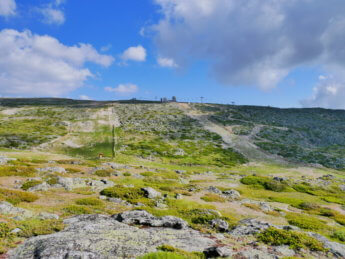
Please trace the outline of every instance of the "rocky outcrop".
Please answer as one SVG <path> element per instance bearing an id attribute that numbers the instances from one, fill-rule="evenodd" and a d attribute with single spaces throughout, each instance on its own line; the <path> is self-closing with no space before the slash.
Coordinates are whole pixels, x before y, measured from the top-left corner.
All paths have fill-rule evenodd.
<path id="1" fill-rule="evenodd" d="M 272 226 L 270 223 L 264 222 L 254 219 L 245 219 L 240 221 L 238 226 L 237 226 L 232 230 L 229 233 L 235 236 L 239 236 L 252 235 L 260 232 Z"/>
<path id="2" fill-rule="evenodd" d="M 335 242 L 330 241 L 326 238 L 322 236 L 319 234 L 310 232 L 308 234 L 316 239 L 322 243 L 323 243 L 324 247 L 330 250 L 328 251 L 331 252 L 335 257 L 340 258 L 345 258 L 345 245 Z"/>
<path id="3" fill-rule="evenodd" d="M 35 169 L 39 172 L 46 173 L 62 173 L 62 174 L 66 173 L 66 172 L 65 168 L 61 167 L 46 167 L 44 168 L 39 168 Z"/>
<path id="4" fill-rule="evenodd" d="M 223 232 L 228 230 L 229 229 L 229 225 L 225 220 L 219 219 L 213 219 L 211 222 L 211 226 L 214 228 L 218 229 L 218 230 Z"/>
<path id="5" fill-rule="evenodd" d="M 154 199 L 160 197 L 161 197 L 161 193 L 150 187 L 146 187 L 141 189 L 144 191 L 145 195 L 145 197 L 152 199 Z"/>
<path id="6" fill-rule="evenodd" d="M 156 227 L 140 228 L 119 222 L 116 218 L 120 217 L 127 218 L 128 214 L 121 214 L 114 217 L 99 215 L 82 215 L 71 218 L 64 221 L 67 226 L 63 231 L 57 233 L 29 238 L 29 239 L 8 254 L 10 259 L 27 259 L 38 258 L 42 259 L 61 258 L 84 258 L 91 259 L 134 258 L 147 253 L 156 251 L 156 247 L 165 244 L 191 252 L 196 251 L 201 252 L 210 247 L 215 247 L 217 240 L 208 236 L 186 227 L 179 229 L 168 227 Z M 145 218 L 157 220 L 151 214 L 140 213 Z M 168 221 L 166 217 L 165 222 L 180 222 L 176 219 Z"/>
<path id="7" fill-rule="evenodd" d="M 239 192 L 235 190 L 227 190 L 223 192 L 224 195 L 232 199 L 239 199 L 241 196 Z"/>
<path id="8" fill-rule="evenodd" d="M 185 229 L 188 227 L 188 223 L 181 219 L 173 216 L 156 217 L 147 212 L 143 210 L 135 210 L 133 211 L 128 211 L 118 214 L 112 216 L 112 217 L 121 222 L 128 224 L 142 225 L 154 227 L 161 227 L 177 229 Z"/>
<path id="9" fill-rule="evenodd" d="M 72 190 L 76 188 L 89 187 L 90 187 L 94 190 L 95 190 L 99 191 L 109 187 L 113 187 L 115 185 L 114 182 L 107 180 L 94 180 L 87 178 L 74 178 L 58 177 L 58 184 L 65 188 L 67 190 Z"/>
<path id="10" fill-rule="evenodd" d="M 33 213 L 31 211 L 21 208 L 16 207 L 12 205 L 12 204 L 5 201 L 1 202 L 0 203 L 0 214 L 7 215 L 11 215 L 19 217 L 21 219 L 22 219 L 34 216 L 33 215 Z"/>
<path id="11" fill-rule="evenodd" d="M 28 189 L 28 191 L 32 192 L 39 191 L 46 191 L 50 189 L 51 187 L 50 185 L 45 182 L 44 182 L 40 184 L 39 184 Z"/>

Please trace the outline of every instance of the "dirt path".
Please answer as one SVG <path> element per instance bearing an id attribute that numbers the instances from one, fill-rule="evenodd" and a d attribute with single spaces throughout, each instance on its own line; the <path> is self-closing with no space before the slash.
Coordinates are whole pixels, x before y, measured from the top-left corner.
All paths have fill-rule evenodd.
<path id="1" fill-rule="evenodd" d="M 193 108 L 186 104 L 181 105 L 177 104 L 180 109 L 184 111 L 186 115 L 198 121 L 205 129 L 209 131 L 217 134 L 222 137 L 223 142 L 225 147 L 229 147 L 234 149 L 246 157 L 251 160 L 256 160 L 270 162 L 281 163 L 285 163 L 287 162 L 280 157 L 268 154 L 259 149 L 256 145 L 252 143 L 251 139 L 259 132 L 263 126 L 259 125 L 255 126 L 253 130 L 249 136 L 242 136 L 233 134 L 230 127 L 225 127 L 215 123 L 209 120 L 209 114 L 201 113 Z"/>

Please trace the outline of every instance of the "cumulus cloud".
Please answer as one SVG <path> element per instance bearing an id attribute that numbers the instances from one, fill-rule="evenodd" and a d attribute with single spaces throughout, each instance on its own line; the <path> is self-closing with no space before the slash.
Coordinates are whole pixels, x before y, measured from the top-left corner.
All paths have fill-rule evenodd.
<path id="1" fill-rule="evenodd" d="M 43 6 L 37 9 L 38 11 L 43 17 L 42 21 L 47 24 L 51 24 L 60 25 L 64 23 L 65 21 L 65 17 L 62 7 L 60 6 L 66 2 L 63 0 L 55 0 L 46 5 Z"/>
<path id="2" fill-rule="evenodd" d="M 172 68 L 177 67 L 177 65 L 173 59 L 169 58 L 166 58 L 160 57 L 157 59 L 157 63 L 162 67 L 167 67 Z"/>
<path id="3" fill-rule="evenodd" d="M 115 88 L 109 87 L 105 87 L 105 91 L 110 92 L 114 92 L 120 94 L 132 94 L 138 92 L 139 89 L 137 85 L 129 83 L 127 84 L 120 84 L 116 87 Z"/>
<path id="4" fill-rule="evenodd" d="M 82 86 L 87 79 L 93 76 L 92 72 L 84 66 L 88 61 L 106 67 L 111 65 L 114 59 L 111 56 L 99 54 L 91 45 L 81 43 L 74 46 L 67 46 L 62 44 L 55 38 L 45 35 L 40 35 L 34 34 L 27 30 L 22 32 L 14 30 L 7 29 L 0 31 L 0 95 L 43 96 L 60 96 Z"/>
<path id="5" fill-rule="evenodd" d="M 121 56 L 124 61 L 128 61 L 129 60 L 141 62 L 146 60 L 146 50 L 143 46 L 139 45 L 138 46 L 130 47 L 126 50 L 123 52 L 122 56 Z"/>
<path id="6" fill-rule="evenodd" d="M 164 57 L 170 57 L 180 66 L 185 67 L 196 60 L 208 60 L 211 66 L 211 74 L 222 84 L 234 86 L 255 86 L 265 90 L 273 88 L 294 69 L 300 66 L 319 66 L 324 69 L 326 74 L 333 74 L 335 65 L 344 72 L 345 66 L 345 1 L 341 0 L 245 0 L 241 1 L 235 0 L 154 0 L 160 8 L 162 16 L 158 23 L 149 28 L 154 34 L 154 39 L 160 55 Z"/>
<path id="7" fill-rule="evenodd" d="M 16 11 L 16 4 L 15 0 L 1 0 L 0 3 L 0 16 L 8 17 L 11 16 L 15 15 Z"/>

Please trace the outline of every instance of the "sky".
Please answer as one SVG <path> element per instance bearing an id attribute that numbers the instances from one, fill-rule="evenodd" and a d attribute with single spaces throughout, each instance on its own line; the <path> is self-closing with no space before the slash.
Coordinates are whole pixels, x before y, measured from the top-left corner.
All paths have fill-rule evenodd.
<path id="1" fill-rule="evenodd" d="M 247 105 L 257 105 L 281 107 L 320 107 L 338 109 L 345 109 L 345 0 L 339 0 L 138 0 L 43 0 L 0 0 L 0 97 L 60 97 L 99 100 L 137 99 L 158 100 L 162 97 L 176 96 L 179 101 L 200 102 L 203 96 L 204 102 Z"/>

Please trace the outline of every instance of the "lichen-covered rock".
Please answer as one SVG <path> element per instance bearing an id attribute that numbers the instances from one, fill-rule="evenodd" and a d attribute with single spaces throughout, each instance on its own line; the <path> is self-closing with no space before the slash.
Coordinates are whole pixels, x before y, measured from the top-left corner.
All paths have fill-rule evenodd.
<path id="1" fill-rule="evenodd" d="M 188 223 L 181 219 L 173 216 L 156 217 L 149 213 L 143 210 L 134 210 L 132 211 L 128 211 L 118 214 L 112 216 L 112 217 L 121 222 L 128 224 L 144 225 L 154 227 L 162 227 L 178 229 L 185 229 L 188 227 Z"/>
<path id="2" fill-rule="evenodd" d="M 57 219 L 55 220 L 59 219 L 59 216 L 55 214 L 52 213 L 42 212 L 38 214 L 38 218 L 41 219 L 45 220 L 46 219 Z"/>
<path id="3" fill-rule="evenodd" d="M 48 173 L 54 173 L 54 172 L 58 173 L 62 173 L 62 174 L 66 173 L 66 172 L 65 168 L 61 167 L 47 167 L 43 168 L 39 168 L 35 169 L 39 172 Z"/>
<path id="4" fill-rule="evenodd" d="M 220 231 L 227 231 L 229 229 L 229 225 L 225 220 L 219 219 L 213 219 L 211 222 L 211 226 L 219 230 Z"/>
<path id="5" fill-rule="evenodd" d="M 28 189 L 28 191 L 32 192 L 39 191 L 46 191 L 50 189 L 51 187 L 50 185 L 45 182 L 44 182 L 40 184 L 39 184 Z"/>
<path id="6" fill-rule="evenodd" d="M 238 226 L 237 226 L 232 230 L 229 233 L 235 236 L 239 236 L 252 235 L 260 232 L 272 226 L 270 223 L 264 222 L 254 219 L 245 219 L 240 221 Z"/>
<path id="7" fill-rule="evenodd" d="M 215 258 L 224 257 L 228 257 L 232 254 L 232 250 L 226 247 L 210 247 L 206 249 L 205 248 L 204 253 L 207 258 Z"/>
<path id="8" fill-rule="evenodd" d="M 328 249 L 335 257 L 340 258 L 345 258 L 345 245 L 335 242 L 329 241 L 326 237 L 322 236 L 319 234 L 310 232 L 308 234 L 316 239 L 322 243 L 323 243 L 324 247 Z"/>
<path id="9" fill-rule="evenodd" d="M 241 196 L 239 192 L 235 190 L 227 190 L 223 192 L 224 195 L 232 199 L 239 199 Z"/>
<path id="10" fill-rule="evenodd" d="M 12 205 L 12 204 L 5 201 L 1 202 L 0 203 L 0 214 L 9 215 L 19 216 L 21 218 L 25 218 L 32 217 L 33 215 L 33 213 L 31 211 L 21 208 L 16 207 Z"/>
<path id="11" fill-rule="evenodd" d="M 161 193 L 150 187 L 146 187 L 141 189 L 144 191 L 145 195 L 145 197 L 152 199 L 156 198 L 161 197 Z"/>
<path id="12" fill-rule="evenodd" d="M 210 186 L 206 189 L 210 192 L 212 192 L 218 194 L 222 194 L 222 191 L 216 187 L 212 186 Z"/>
<path id="13" fill-rule="evenodd" d="M 72 190 L 76 188 L 89 187 L 90 187 L 94 190 L 100 191 L 106 188 L 112 187 L 115 185 L 114 182 L 107 180 L 101 179 L 103 180 L 94 180 L 87 178 L 81 178 L 75 177 L 77 178 L 58 177 L 58 184 L 65 188 L 67 190 Z"/>
<path id="14" fill-rule="evenodd" d="M 101 215 L 81 215 L 63 221 L 68 226 L 62 231 L 57 233 L 29 238 L 21 245 L 9 252 L 9 259 L 30 259 L 34 258 L 47 259 L 83 258 L 92 259 L 111 259 L 134 258 L 143 255 L 147 253 L 156 251 L 156 247 L 165 244 L 191 252 L 194 251 L 202 252 L 209 247 L 215 247 L 217 240 L 213 239 L 209 236 L 188 228 L 179 230 L 171 228 L 158 227 L 152 228 L 139 228 L 122 223 L 116 220 L 112 217 Z M 153 215 L 145 215 L 150 218 Z"/>

